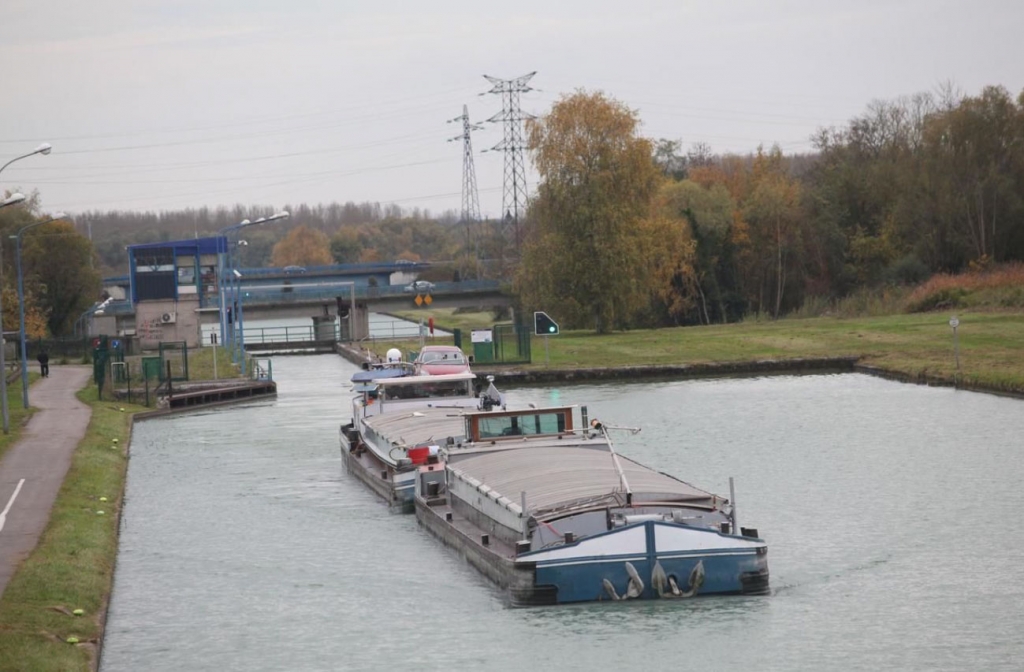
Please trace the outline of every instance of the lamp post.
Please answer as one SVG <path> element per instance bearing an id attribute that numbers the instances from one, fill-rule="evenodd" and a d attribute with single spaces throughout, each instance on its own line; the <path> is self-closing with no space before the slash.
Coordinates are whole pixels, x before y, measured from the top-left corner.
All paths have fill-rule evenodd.
<path id="1" fill-rule="evenodd" d="M 222 268 L 221 277 L 221 318 L 222 340 L 228 331 L 225 316 L 225 305 L 224 280 L 231 284 L 231 292 L 233 299 L 237 298 L 239 309 L 233 313 L 233 323 L 230 330 L 230 345 L 233 359 L 235 359 L 235 346 L 237 342 L 240 351 L 239 362 L 244 361 L 244 344 L 243 325 L 241 321 L 241 274 L 235 269 L 230 241 L 227 240 L 226 250 L 228 269 Z M 219 233 L 227 238 L 230 233 L 249 226 L 260 225 L 290 217 L 290 212 L 282 211 L 267 217 L 262 217 L 252 221 L 247 219 L 237 224 L 221 229 Z M 226 271 L 231 270 L 230 274 Z"/>
<path id="2" fill-rule="evenodd" d="M 20 203 L 24 201 L 26 197 L 22 194 L 17 192 L 12 194 L 8 197 L 2 201 L 0 201 L 0 208 Z"/>
<path id="3" fill-rule="evenodd" d="M 20 228 L 12 238 L 16 238 L 16 259 L 19 307 L 19 332 L 23 405 L 25 409 L 29 408 L 28 377 L 27 355 L 25 325 L 25 303 L 24 298 L 23 275 L 21 261 L 21 248 L 22 234 L 29 229 L 63 219 L 67 218 L 66 213 L 60 212 L 48 219 L 37 221 Z"/>
<path id="4" fill-rule="evenodd" d="M 9 433 L 9 417 L 7 397 L 7 378 L 5 356 L 5 341 L 3 337 L 2 317 L 0 317 L 0 397 L 2 408 L 2 414 L 3 430 L 5 434 Z M 16 161 L 38 154 L 47 155 L 51 153 L 53 147 L 48 143 L 44 142 L 28 153 L 14 158 L 8 161 L 0 167 L 0 172 Z M 15 193 L 3 201 L 0 207 L 22 202 L 26 199 L 23 194 Z M 24 396 L 26 400 L 25 404 L 27 409 L 27 385 L 23 376 L 23 385 L 25 389 Z M 2 303 L 0 303 L 0 316 L 2 315 Z"/>
<path id="5" fill-rule="evenodd" d="M 5 434 L 9 434 L 9 412 L 6 385 L 6 351 L 5 342 L 2 332 L 2 325 L 0 325 L 0 407 L 2 407 L 2 427 Z M 24 195 L 16 192 L 12 194 L 0 203 L 0 208 L 5 207 L 23 202 L 26 199 Z M 2 286 L 2 261 L 0 261 L 0 286 Z M 0 296 L 0 317 L 3 312 L 2 303 L 2 296 Z"/>

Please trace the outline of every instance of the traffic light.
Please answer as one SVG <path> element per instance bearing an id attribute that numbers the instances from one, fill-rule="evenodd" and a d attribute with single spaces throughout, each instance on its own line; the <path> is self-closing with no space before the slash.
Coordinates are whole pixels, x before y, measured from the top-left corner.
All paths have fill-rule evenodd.
<path id="1" fill-rule="evenodd" d="M 559 327 L 557 323 L 543 311 L 536 311 L 534 314 L 535 334 L 547 336 L 559 334 Z"/>

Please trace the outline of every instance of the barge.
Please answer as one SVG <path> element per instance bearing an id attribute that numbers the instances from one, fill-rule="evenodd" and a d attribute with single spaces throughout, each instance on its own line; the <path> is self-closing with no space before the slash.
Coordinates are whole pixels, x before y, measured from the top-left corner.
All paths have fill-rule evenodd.
<path id="1" fill-rule="evenodd" d="M 474 395 L 475 374 L 467 371 L 440 375 L 424 375 L 402 367 L 389 367 L 359 372 L 352 377 L 357 394 L 352 403 L 352 421 L 341 427 L 339 436 L 342 458 L 347 470 L 366 484 L 391 506 L 411 513 L 413 509 L 414 479 L 418 466 L 426 462 L 431 454 L 436 455 L 443 444 L 453 444 L 464 440 L 461 413 L 464 409 L 491 408 L 504 402 L 492 383 L 480 397 Z"/>
<path id="2" fill-rule="evenodd" d="M 736 510 L 731 501 L 617 454 L 609 434 L 610 428 L 596 421 L 588 424 L 585 406 L 580 411 L 582 423 L 575 424 L 573 406 L 511 411 L 466 411 L 457 418 L 463 425 L 458 437 L 439 446 L 438 456 L 416 467 L 414 500 L 417 519 L 427 529 L 509 593 L 513 605 L 539 605 L 601 600 L 678 599 L 717 594 L 767 594 L 770 588 L 766 545 L 755 529 L 737 528 Z"/>

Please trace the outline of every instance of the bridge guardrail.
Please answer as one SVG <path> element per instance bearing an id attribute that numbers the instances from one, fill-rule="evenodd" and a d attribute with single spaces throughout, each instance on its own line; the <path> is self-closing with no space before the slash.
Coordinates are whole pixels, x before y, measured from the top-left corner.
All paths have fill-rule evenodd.
<path id="1" fill-rule="evenodd" d="M 269 290 L 256 287 L 245 288 L 243 283 L 242 298 L 245 304 L 252 305 L 263 303 L 282 303 L 315 300 L 333 300 L 339 297 L 346 300 L 350 294 L 349 285 L 339 285 L 331 287 L 305 287 L 300 283 L 285 288 Z M 471 281 L 436 283 L 434 288 L 429 292 L 432 296 L 459 295 L 499 291 L 502 284 L 496 280 Z M 405 287 L 396 285 L 392 286 L 376 287 L 357 285 L 354 290 L 356 299 L 392 298 L 405 296 L 412 300 L 416 296 L 416 292 L 406 291 Z M 208 299 L 207 305 L 219 306 L 220 297 L 211 295 Z"/>

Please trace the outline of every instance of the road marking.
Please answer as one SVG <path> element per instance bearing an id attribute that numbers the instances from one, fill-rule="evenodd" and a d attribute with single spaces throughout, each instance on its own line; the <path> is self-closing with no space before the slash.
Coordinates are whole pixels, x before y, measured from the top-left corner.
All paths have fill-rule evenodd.
<path id="1" fill-rule="evenodd" d="M 5 524 L 7 515 L 20 491 L 26 479 L 22 478 L 19 482 L 7 504 L 0 514 L 0 530 L 1 532 Z"/>

